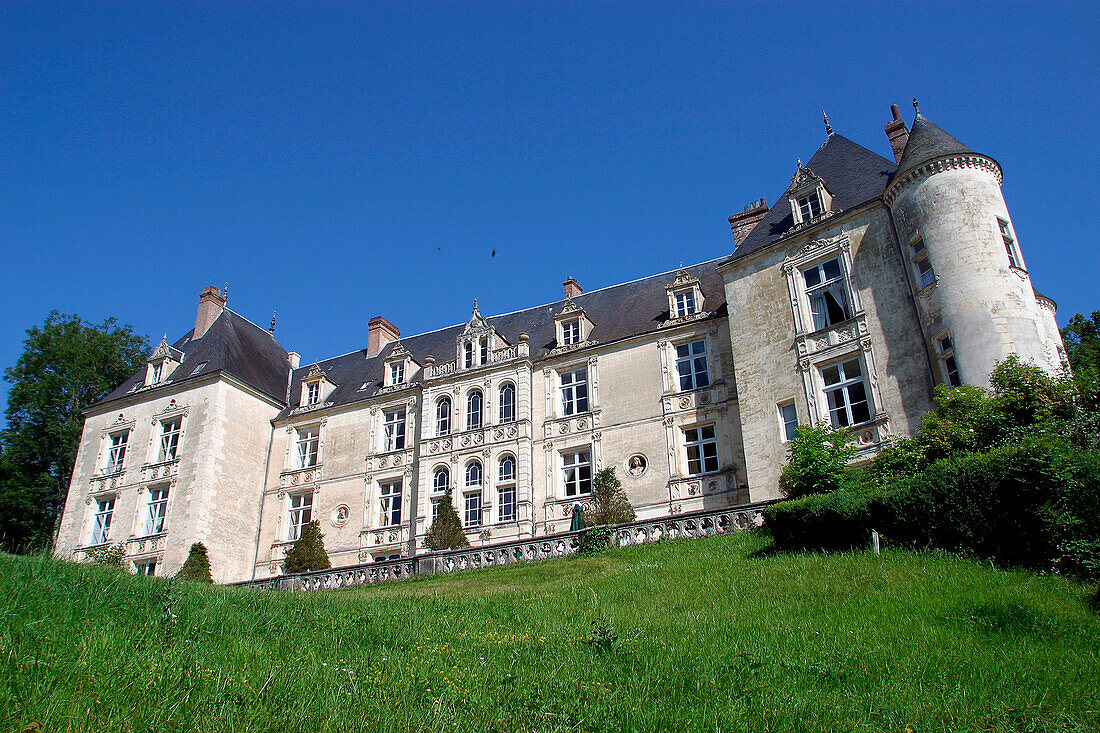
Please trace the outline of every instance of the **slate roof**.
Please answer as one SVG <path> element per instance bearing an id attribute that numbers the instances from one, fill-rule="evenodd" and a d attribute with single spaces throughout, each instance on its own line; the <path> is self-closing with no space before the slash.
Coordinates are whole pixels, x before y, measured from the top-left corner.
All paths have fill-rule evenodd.
<path id="1" fill-rule="evenodd" d="M 901 159 L 897 167 L 897 173 L 901 174 L 925 162 L 942 156 L 973 153 L 973 151 L 930 121 L 918 112 L 916 116 Z"/>
<path id="2" fill-rule="evenodd" d="M 833 132 L 805 165 L 824 181 L 826 187 L 833 197 L 832 211 L 847 210 L 881 196 L 896 169 L 895 163 Z M 741 243 L 727 262 L 767 248 L 781 238 L 794 224 L 792 212 L 784 197 L 780 196 L 770 210 Z"/>
<path id="3" fill-rule="evenodd" d="M 167 376 L 164 384 L 176 385 L 187 380 L 200 378 L 216 371 L 222 371 L 235 377 L 280 403 L 285 404 L 288 370 L 287 352 L 281 347 L 270 333 L 230 310 L 226 307 L 200 339 L 192 340 L 193 329 L 171 346 L 183 354 L 183 359 L 173 372 Z M 144 382 L 145 370 L 142 369 L 102 400 L 97 406 L 125 397 Z M 205 361 L 205 366 L 196 373 L 196 368 Z"/>
<path id="4" fill-rule="evenodd" d="M 677 270 L 581 294 L 572 299 L 574 303 L 584 309 L 586 317 L 594 324 L 589 339 L 603 344 L 659 330 L 661 323 L 670 318 L 666 287 L 674 279 Z M 338 385 L 326 401 L 332 405 L 346 405 L 376 396 L 383 382 L 385 360 L 396 346 L 388 344 L 378 355 L 367 358 L 365 349 L 318 362 L 329 381 Z M 562 310 L 565 300 L 484 319 L 510 344 L 518 343 L 520 333 L 528 333 L 532 362 L 548 359 L 547 352 L 555 346 L 556 330 L 554 315 Z M 413 336 L 403 336 L 400 342 L 418 364 L 424 365 L 426 356 L 433 355 L 438 363 L 455 360 L 457 339 L 467 324 L 463 323 L 438 330 Z M 702 309 L 718 318 L 726 315 L 723 280 L 715 271 L 720 258 L 684 268 L 688 274 L 699 279 L 704 299 Z M 288 416 L 300 404 L 302 379 L 313 365 L 304 364 L 294 372 L 289 406 L 278 417 Z M 422 379 L 422 370 L 409 376 L 410 382 Z"/>

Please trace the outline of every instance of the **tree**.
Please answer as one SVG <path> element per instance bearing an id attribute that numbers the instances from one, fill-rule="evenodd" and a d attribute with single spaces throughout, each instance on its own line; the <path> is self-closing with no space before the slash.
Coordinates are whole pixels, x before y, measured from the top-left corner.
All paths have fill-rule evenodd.
<path id="1" fill-rule="evenodd" d="M 48 544 L 66 497 L 83 426 L 83 409 L 97 402 L 138 370 L 150 353 L 147 338 L 135 334 L 129 325 L 120 326 L 112 317 L 99 324 L 88 323 L 75 315 L 65 315 L 52 311 L 42 327 L 29 328 L 23 351 L 15 365 L 5 370 L 4 377 L 12 385 L 5 414 L 8 426 L 1 434 L 0 479 L 0 548 L 22 552 Z"/>
<path id="2" fill-rule="evenodd" d="M 795 499 L 814 494 L 830 493 L 840 488 L 848 479 L 850 470 L 848 464 L 859 450 L 852 443 L 851 433 L 842 429 L 835 429 L 827 423 L 819 423 L 815 425 L 799 427 L 795 438 L 791 441 L 789 449 L 789 462 L 784 468 L 780 478 L 780 488 L 786 498 Z"/>
<path id="3" fill-rule="evenodd" d="M 292 573 L 327 569 L 331 568 L 331 563 L 323 544 L 323 535 L 320 531 L 318 520 L 313 520 L 304 526 L 299 537 L 287 552 L 284 561 L 284 572 Z"/>
<path id="4" fill-rule="evenodd" d="M 176 576 L 176 578 L 206 583 L 212 583 L 211 567 L 206 546 L 201 543 L 193 543 L 190 549 L 188 557 Z"/>
<path id="5" fill-rule="evenodd" d="M 584 524 L 588 527 L 603 525 L 619 524 L 635 520 L 636 515 L 616 475 L 614 466 L 600 470 L 594 477 L 592 499 L 593 505 L 592 512 L 584 511 Z"/>
<path id="6" fill-rule="evenodd" d="M 453 505 L 451 491 L 448 489 L 440 502 L 437 515 L 430 528 L 425 541 L 426 546 L 431 550 L 455 549 L 469 546 L 469 542 L 465 535 L 461 522 Z"/>
<path id="7" fill-rule="evenodd" d="M 1100 407 L 1100 311 L 1093 311 L 1089 319 L 1080 313 L 1075 315 L 1061 332 L 1067 353 L 1067 357 L 1074 374 L 1075 380 L 1084 397 L 1090 400 L 1092 405 Z"/>

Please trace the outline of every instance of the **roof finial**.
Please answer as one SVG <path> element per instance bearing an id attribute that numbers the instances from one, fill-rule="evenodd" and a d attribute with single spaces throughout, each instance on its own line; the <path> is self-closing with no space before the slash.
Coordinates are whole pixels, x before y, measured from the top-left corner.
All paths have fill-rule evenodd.
<path id="1" fill-rule="evenodd" d="M 913 106 L 917 114 L 920 114 L 919 108 L 918 101 L 916 97 L 914 97 L 913 100 Z"/>
<path id="2" fill-rule="evenodd" d="M 800 169 L 804 167 L 800 158 L 797 158 L 797 167 Z"/>
<path id="3" fill-rule="evenodd" d="M 833 131 L 831 127 L 829 119 L 826 112 L 822 110 L 824 124 L 826 129 L 827 135 L 833 134 Z"/>
<path id="4" fill-rule="evenodd" d="M 476 312 L 478 309 L 478 300 L 476 297 L 474 300 L 473 308 Z"/>
<path id="5" fill-rule="evenodd" d="M 224 295 L 225 301 L 225 305 L 228 306 L 228 301 L 229 285 L 227 280 L 225 283 Z"/>
<path id="6" fill-rule="evenodd" d="M 269 333 L 274 336 L 276 321 L 276 317 L 277 311 L 273 309 L 273 315 L 270 324 L 269 329 Z"/>

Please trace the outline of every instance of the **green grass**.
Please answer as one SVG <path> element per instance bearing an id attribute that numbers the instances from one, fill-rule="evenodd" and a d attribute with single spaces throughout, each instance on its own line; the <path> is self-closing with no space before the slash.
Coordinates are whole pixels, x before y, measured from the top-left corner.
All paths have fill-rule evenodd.
<path id="1" fill-rule="evenodd" d="M 608 551 L 604 554 L 342 591 L 296 595 L 168 582 L 39 558 L 0 557 L 0 731 L 17 731 L 35 721 L 46 731 L 567 731 L 960 731 L 1100 731 L 1100 618 L 1087 607 L 1088 589 L 1061 578 L 1010 572 L 940 554 L 761 555 L 767 537 L 740 535 Z"/>

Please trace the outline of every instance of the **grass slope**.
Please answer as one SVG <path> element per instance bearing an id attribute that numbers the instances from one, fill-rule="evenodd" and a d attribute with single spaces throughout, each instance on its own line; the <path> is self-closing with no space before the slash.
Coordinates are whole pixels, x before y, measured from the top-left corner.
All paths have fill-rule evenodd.
<path id="1" fill-rule="evenodd" d="M 175 583 L 38 558 L 0 557 L 0 729 L 17 731 L 35 721 L 48 733 L 64 731 L 346 731 L 350 730 L 545 731 L 917 731 L 1095 731 L 1100 729 L 1100 620 L 1085 607 L 1086 589 L 1060 578 L 1001 571 L 963 560 L 935 554 L 760 555 L 766 537 L 741 535 L 609 551 L 605 554 L 336 592 L 295 595 Z"/>

